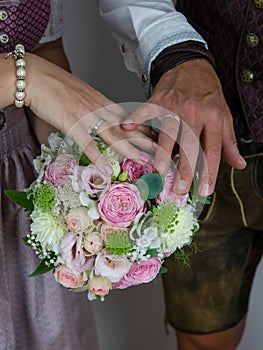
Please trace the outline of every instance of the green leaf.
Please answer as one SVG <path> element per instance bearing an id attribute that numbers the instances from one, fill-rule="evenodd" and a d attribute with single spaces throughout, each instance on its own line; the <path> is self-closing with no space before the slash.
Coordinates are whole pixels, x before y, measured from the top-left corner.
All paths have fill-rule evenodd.
<path id="1" fill-rule="evenodd" d="M 15 203 L 26 209 L 30 211 L 33 211 L 34 208 L 32 200 L 27 198 L 27 192 L 22 191 L 10 190 L 5 190 L 4 192 L 7 197 Z"/>
<path id="2" fill-rule="evenodd" d="M 147 255 L 150 255 L 152 257 L 157 257 L 158 255 L 158 250 L 156 249 L 150 248 L 148 249 L 147 250 Z"/>
<path id="3" fill-rule="evenodd" d="M 86 166 L 90 164 L 91 164 L 91 162 L 89 158 L 83 153 L 82 153 L 79 160 L 79 165 Z"/>
<path id="4" fill-rule="evenodd" d="M 163 175 L 157 173 L 153 173 L 151 174 L 146 174 L 141 177 L 140 180 L 143 180 L 148 186 L 149 191 L 148 198 L 148 199 L 152 199 L 156 198 L 158 194 L 162 192 L 164 187 L 164 179 Z"/>
<path id="5" fill-rule="evenodd" d="M 118 177 L 118 181 L 123 182 L 127 181 L 128 175 L 128 171 L 123 171 L 125 172 L 120 173 Z"/>
<path id="6" fill-rule="evenodd" d="M 166 267 L 162 266 L 161 267 L 159 271 L 159 274 L 163 274 L 168 272 L 168 269 Z"/>
<path id="7" fill-rule="evenodd" d="M 140 197 L 141 195 L 142 200 L 146 201 L 149 197 L 149 189 L 148 185 L 145 181 L 141 179 L 138 179 L 134 181 L 134 185 L 136 185 L 136 186 L 140 192 Z"/>
<path id="8" fill-rule="evenodd" d="M 32 246 L 28 243 L 28 239 L 30 239 L 26 236 L 22 237 L 22 240 L 25 245 L 30 247 Z"/>
<path id="9" fill-rule="evenodd" d="M 28 276 L 29 277 L 33 277 L 44 274 L 48 272 L 54 268 L 54 266 L 52 265 L 47 266 L 45 263 L 44 259 L 38 266 L 35 271 Z"/>

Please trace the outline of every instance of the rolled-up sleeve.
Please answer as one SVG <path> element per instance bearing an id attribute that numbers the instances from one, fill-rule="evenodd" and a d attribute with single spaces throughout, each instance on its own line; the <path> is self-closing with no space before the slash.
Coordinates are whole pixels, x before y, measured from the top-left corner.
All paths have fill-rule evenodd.
<path id="1" fill-rule="evenodd" d="M 137 0 L 100 0 L 100 12 L 102 17 L 108 25 L 116 38 L 121 51 L 123 55 L 125 64 L 128 69 L 136 73 L 143 81 L 146 90 L 149 89 L 149 76 L 151 63 L 162 50 L 169 46 L 179 43 L 191 40 L 201 42 L 206 44 L 203 38 L 195 31 L 182 14 L 176 11 L 172 0 L 153 0 L 149 1 Z"/>

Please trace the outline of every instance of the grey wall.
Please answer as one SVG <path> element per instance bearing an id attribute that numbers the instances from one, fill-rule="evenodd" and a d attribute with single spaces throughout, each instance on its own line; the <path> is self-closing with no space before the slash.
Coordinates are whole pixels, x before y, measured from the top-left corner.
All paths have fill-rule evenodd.
<path id="1" fill-rule="evenodd" d="M 64 32 L 65 36 L 64 43 L 74 73 L 110 98 L 118 102 L 131 101 L 135 102 L 144 100 L 140 82 L 134 74 L 128 72 L 122 63 L 122 59 L 115 42 L 107 28 L 98 15 L 98 0 L 63 0 L 64 6 Z M 101 347 L 101 350 L 156 350 L 160 349 L 167 350 L 177 350 L 172 329 L 169 335 L 165 333 L 163 325 L 163 308 L 162 289 L 160 281 L 156 284 L 151 284 L 129 289 L 122 291 L 115 291 L 102 303 L 93 301 L 93 304 Z M 238 350 L 262 350 L 263 336 L 262 327 L 263 307 L 261 302 L 263 271 L 262 264 L 258 271 L 251 299 L 251 306 L 244 338 Z"/>

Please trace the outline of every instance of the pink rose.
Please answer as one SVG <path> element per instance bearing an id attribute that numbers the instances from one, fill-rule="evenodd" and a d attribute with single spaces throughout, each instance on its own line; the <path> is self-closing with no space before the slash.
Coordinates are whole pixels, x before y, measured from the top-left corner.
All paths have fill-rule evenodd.
<path id="1" fill-rule="evenodd" d="M 178 195 L 174 192 L 173 187 L 174 177 L 173 173 L 169 172 L 166 176 L 165 179 L 165 183 L 163 191 L 157 196 L 157 202 L 164 202 L 167 200 L 169 200 L 171 202 L 176 202 L 179 208 L 185 206 L 186 202 L 187 204 L 188 194 L 181 196 Z"/>
<path id="2" fill-rule="evenodd" d="M 68 154 L 61 154 L 56 158 L 56 162 L 58 162 L 64 165 L 68 172 L 68 174 L 72 174 L 73 170 L 77 165 L 78 164 L 76 160 L 72 155 Z"/>
<path id="3" fill-rule="evenodd" d="M 67 183 L 68 179 L 68 174 L 67 170 L 63 164 L 56 162 L 52 162 L 47 168 L 45 172 L 45 178 L 47 182 L 57 187 L 59 186 L 62 187 Z"/>
<path id="4" fill-rule="evenodd" d="M 126 183 L 118 183 L 112 185 L 109 189 L 102 194 L 99 199 L 98 208 L 100 215 L 103 220 L 110 225 L 117 226 L 128 227 L 133 223 L 135 219 L 138 214 L 144 211 L 145 202 L 141 199 L 139 190 L 135 185 Z"/>
<path id="5" fill-rule="evenodd" d="M 84 253 L 86 256 L 97 254 L 99 252 L 103 249 L 103 240 L 99 233 L 93 232 L 84 237 L 83 241 L 83 245 Z"/>
<path id="6" fill-rule="evenodd" d="M 87 166 L 80 166 L 76 167 L 75 174 L 77 177 L 79 181 L 80 185 L 81 188 L 85 190 L 88 194 L 95 195 L 101 192 L 109 187 L 111 183 L 111 175 L 105 175 L 98 170 L 93 164 L 91 164 Z"/>
<path id="7" fill-rule="evenodd" d="M 125 159 L 121 164 L 121 171 L 123 172 L 128 171 L 128 181 L 132 183 L 133 182 L 137 179 L 139 179 L 142 175 L 152 173 L 154 169 L 153 163 L 152 162 L 148 162 L 143 165 L 140 165 L 131 160 L 127 159 Z"/>
<path id="8" fill-rule="evenodd" d="M 65 265 L 59 265 L 61 266 L 57 267 L 54 273 L 54 274 L 56 281 L 65 287 L 70 288 L 78 288 L 84 285 L 83 277 L 83 273 L 80 273 L 76 274 L 69 268 Z"/>
<path id="9" fill-rule="evenodd" d="M 112 284 L 111 283 L 106 277 L 98 276 L 94 276 L 93 278 L 89 280 L 88 284 L 88 288 L 90 292 L 94 294 L 99 296 L 103 296 L 107 295 L 112 288 Z"/>
<path id="10" fill-rule="evenodd" d="M 108 253 L 106 250 L 102 250 L 96 257 L 94 266 L 95 274 L 99 276 L 103 276 L 108 278 L 110 282 L 116 282 L 120 281 L 123 276 L 128 272 L 131 266 L 131 264 L 128 259 L 124 256 L 119 256 Z"/>
<path id="11" fill-rule="evenodd" d="M 82 246 L 82 234 L 74 234 L 69 232 L 62 238 L 58 249 L 62 259 L 65 263 L 71 270 L 79 272 L 83 272 L 92 268 L 94 260 L 94 258 L 90 258 L 85 256 Z"/>
<path id="12" fill-rule="evenodd" d="M 45 178 L 47 182 L 57 187 L 59 186 L 62 187 L 67 183 L 68 179 L 68 175 L 72 174 L 74 168 L 77 164 L 76 160 L 70 155 L 61 155 L 56 158 L 56 161 L 53 162 L 48 165 L 45 172 Z"/>
<path id="13" fill-rule="evenodd" d="M 152 257 L 147 260 L 143 261 L 140 263 L 134 262 L 131 267 L 127 274 L 118 282 L 112 285 L 114 289 L 124 289 L 130 286 L 139 285 L 143 283 L 148 283 L 154 279 L 158 274 L 162 263 L 161 260 L 155 257 Z"/>
<path id="14" fill-rule="evenodd" d="M 66 222 L 67 225 L 70 230 L 74 232 L 86 232 L 93 229 L 94 227 L 93 220 L 89 217 L 88 212 L 88 210 L 84 207 L 76 207 L 78 208 L 74 208 L 69 211 L 65 218 Z"/>

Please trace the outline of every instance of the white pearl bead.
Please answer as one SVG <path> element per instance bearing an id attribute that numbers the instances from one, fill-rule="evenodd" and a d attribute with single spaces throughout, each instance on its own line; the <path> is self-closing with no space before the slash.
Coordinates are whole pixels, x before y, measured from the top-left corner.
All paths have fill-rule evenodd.
<path id="1" fill-rule="evenodd" d="M 26 64 L 25 60 L 21 58 L 22 59 L 17 59 L 16 62 L 16 66 L 19 67 L 25 67 L 26 65 Z"/>
<path id="2" fill-rule="evenodd" d="M 21 68 L 18 68 L 16 72 L 16 75 L 21 78 L 24 78 L 26 76 L 26 72 L 25 69 Z"/>
<path id="3" fill-rule="evenodd" d="M 21 100 L 15 100 L 15 106 L 19 108 L 23 107 L 24 103 L 24 100 L 19 101 Z"/>
<path id="4" fill-rule="evenodd" d="M 19 89 L 25 89 L 26 84 L 25 81 L 26 80 L 17 80 L 16 87 Z"/>
<path id="5" fill-rule="evenodd" d="M 21 100 L 19 101 L 24 100 L 25 96 L 25 93 L 21 91 L 17 91 L 15 95 L 17 100 Z"/>
<path id="6" fill-rule="evenodd" d="M 22 52 L 24 55 L 25 53 L 25 49 L 23 45 L 21 44 L 17 44 L 15 47 L 16 50 Z"/>

